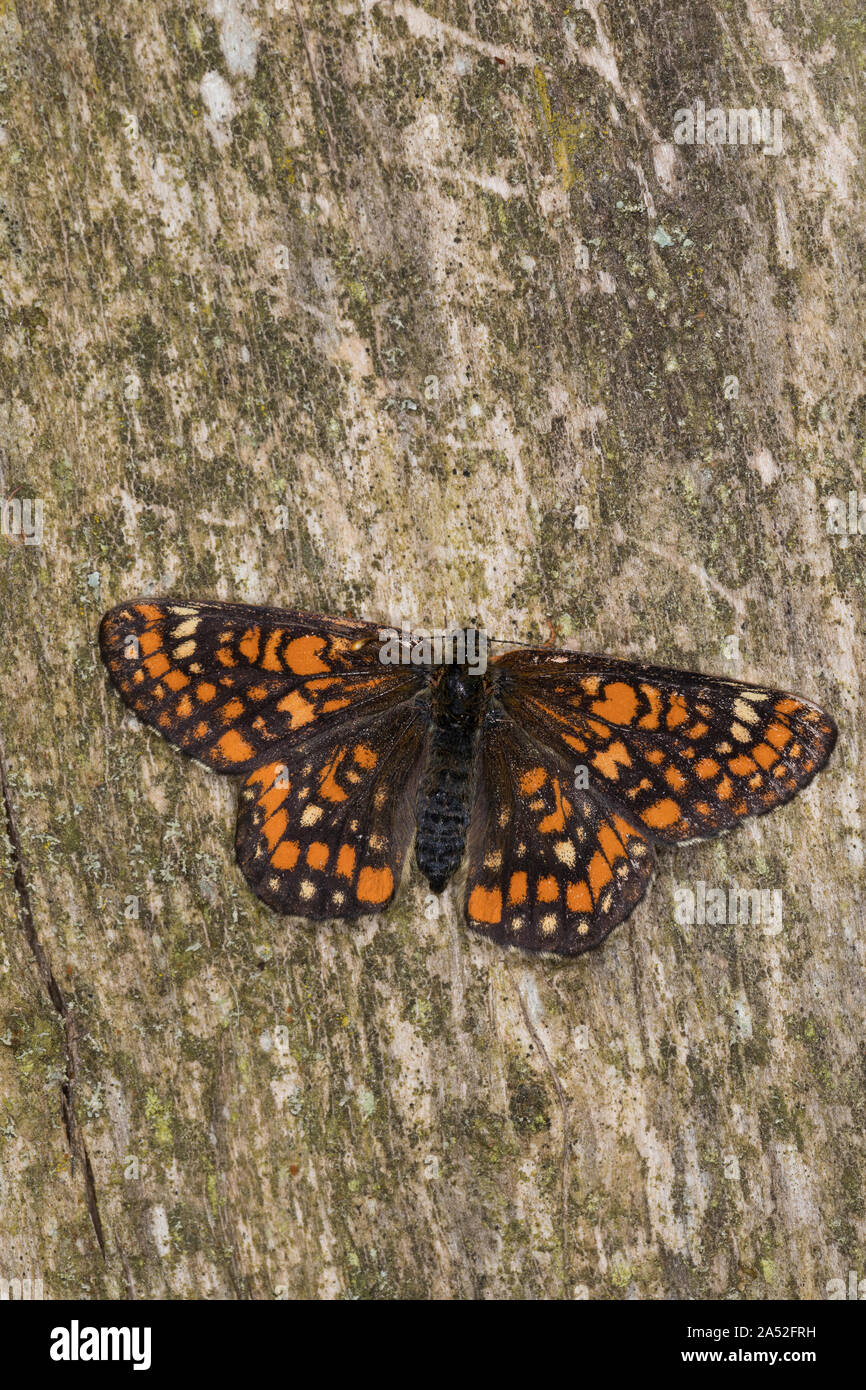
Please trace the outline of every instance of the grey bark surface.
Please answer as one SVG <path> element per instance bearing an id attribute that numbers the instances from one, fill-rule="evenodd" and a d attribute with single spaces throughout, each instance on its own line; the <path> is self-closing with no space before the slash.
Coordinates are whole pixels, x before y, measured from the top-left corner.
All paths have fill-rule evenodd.
<path id="1" fill-rule="evenodd" d="M 865 537 L 829 532 L 830 500 L 864 492 L 862 17 L 848 0 L 773 8 L 761 3 L 500 6 L 478 0 L 259 0 L 93 4 L 3 0 L 0 20 L 0 494 L 43 502 L 42 545 L 0 537 L 0 706 L 7 827 L 0 876 L 0 1280 L 43 1279 L 46 1297 L 825 1298 L 829 1279 L 866 1275 L 864 1122 L 863 663 Z M 464 929 L 459 885 L 435 899 L 411 865 L 394 908 L 379 917 L 316 929 L 275 916 L 253 897 L 232 859 L 236 787 L 181 757 L 124 713 L 97 658 L 98 617 L 113 603 L 150 592 L 262 602 L 399 623 L 483 622 L 494 636 L 572 646 L 776 684 L 818 701 L 840 724 L 831 767 L 787 807 L 722 839 L 665 853 L 647 898 L 598 952 L 571 963 L 506 954 Z M 696 104 L 781 111 L 784 150 L 674 143 L 675 112 Z M 700 883 L 781 891 L 783 927 L 677 925 L 674 889 Z"/>

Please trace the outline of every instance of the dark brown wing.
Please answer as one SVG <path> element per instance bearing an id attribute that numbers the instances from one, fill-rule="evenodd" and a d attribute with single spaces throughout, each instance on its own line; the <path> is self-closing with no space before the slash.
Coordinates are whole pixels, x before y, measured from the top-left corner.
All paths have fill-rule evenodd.
<path id="1" fill-rule="evenodd" d="M 649 837 L 666 843 L 713 836 L 735 825 L 743 816 L 761 814 L 787 801 L 825 765 L 837 738 L 833 718 L 802 698 L 761 686 L 583 654 L 530 649 L 508 652 L 490 662 L 501 704 L 532 737 L 575 766 L 586 766 L 590 788 L 617 807 Z"/>
<path id="2" fill-rule="evenodd" d="M 241 791 L 236 836 L 237 861 L 257 895 L 277 911 L 313 918 L 351 918 L 382 910 L 391 900 L 399 882 L 405 854 L 414 829 L 414 799 L 429 719 L 425 706 L 405 702 L 346 731 L 341 738 L 316 737 L 252 772 Z"/>
<path id="3" fill-rule="evenodd" d="M 337 739 L 344 727 L 400 704 L 421 689 L 423 678 L 409 667 L 381 665 L 376 625 L 300 612 L 239 604 L 150 599 L 118 606 L 104 616 L 100 630 L 100 650 L 114 686 L 135 714 L 183 751 L 225 774 L 244 775 L 268 761 L 285 757 L 288 748 L 325 732 Z"/>
<path id="4" fill-rule="evenodd" d="M 529 950 L 575 955 L 596 947 L 633 909 L 646 890 L 655 864 L 651 845 L 631 819 L 610 809 L 589 792 L 575 789 L 573 773 L 553 750 L 539 748 L 508 715 L 487 719 L 482 735 L 482 763 L 470 835 L 466 912 L 469 926 L 503 944 L 513 944 Z"/>

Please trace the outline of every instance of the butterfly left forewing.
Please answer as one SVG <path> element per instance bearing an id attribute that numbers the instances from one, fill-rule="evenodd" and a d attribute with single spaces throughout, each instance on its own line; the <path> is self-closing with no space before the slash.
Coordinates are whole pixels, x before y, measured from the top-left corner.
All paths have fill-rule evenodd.
<path id="1" fill-rule="evenodd" d="M 522 727 L 573 764 L 586 766 L 589 785 L 611 804 L 621 807 L 652 839 L 672 843 L 719 834 L 746 816 L 762 814 L 790 799 L 826 764 L 836 740 L 835 722 L 814 704 L 784 692 L 724 679 L 567 652 L 527 651 L 509 652 L 494 662 L 501 702 Z"/>
<path id="2" fill-rule="evenodd" d="M 344 725 L 400 703 L 419 689 L 418 675 L 407 668 L 381 665 L 375 625 L 301 612 L 240 604 L 150 599 L 115 607 L 103 617 L 100 632 L 101 653 L 115 687 L 135 714 L 183 751 L 223 773 L 242 776 L 258 766 L 282 743 L 306 740 L 314 733 L 336 732 Z"/>

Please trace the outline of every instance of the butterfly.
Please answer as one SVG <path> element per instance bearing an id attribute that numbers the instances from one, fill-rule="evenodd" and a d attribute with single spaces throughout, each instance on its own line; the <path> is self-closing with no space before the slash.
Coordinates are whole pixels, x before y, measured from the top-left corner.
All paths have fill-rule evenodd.
<path id="1" fill-rule="evenodd" d="M 466 858 L 465 914 L 469 927 L 502 944 L 570 956 L 595 948 L 643 897 L 654 871 L 654 846 L 712 837 L 787 801 L 825 765 L 837 739 L 834 720 L 808 701 L 770 688 L 566 650 L 515 647 L 476 664 L 432 656 L 384 662 L 381 630 L 373 623 L 245 604 L 147 599 L 114 607 L 101 621 L 100 648 L 112 682 L 133 713 L 184 752 L 220 773 L 242 778 L 235 841 L 238 864 L 257 895 L 274 910 L 316 920 L 351 919 L 385 909 L 397 890 L 413 834 L 416 864 L 434 892 L 441 892 Z M 467 628 L 465 642 L 483 635 Z"/>

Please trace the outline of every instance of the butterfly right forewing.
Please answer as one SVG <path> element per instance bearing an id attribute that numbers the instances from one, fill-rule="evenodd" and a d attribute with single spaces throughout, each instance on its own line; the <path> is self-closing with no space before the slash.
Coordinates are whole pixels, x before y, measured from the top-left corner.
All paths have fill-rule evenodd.
<path id="1" fill-rule="evenodd" d="M 136 715 L 181 749 L 222 773 L 243 776 L 276 754 L 281 745 L 307 741 L 312 734 L 338 734 L 342 727 L 397 705 L 414 695 L 423 683 L 415 670 L 380 664 L 376 625 L 299 612 L 241 604 L 148 600 L 118 606 L 103 617 L 100 632 L 101 652 L 115 687 Z"/>

